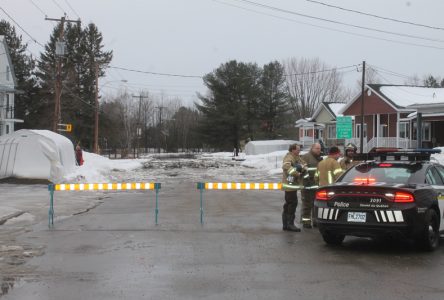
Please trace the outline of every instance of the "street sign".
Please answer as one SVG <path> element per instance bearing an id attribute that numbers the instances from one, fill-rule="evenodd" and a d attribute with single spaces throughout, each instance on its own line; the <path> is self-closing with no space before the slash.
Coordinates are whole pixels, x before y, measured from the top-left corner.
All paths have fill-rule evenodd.
<path id="1" fill-rule="evenodd" d="M 341 117 L 337 117 L 336 122 L 336 138 L 339 139 L 348 139 L 352 138 L 352 117 L 350 116 L 343 116 Z"/>
<path id="2" fill-rule="evenodd" d="M 58 131 L 71 132 L 72 130 L 72 124 L 63 124 L 59 123 L 58 125 L 57 123 L 58 127 L 57 129 Z"/>

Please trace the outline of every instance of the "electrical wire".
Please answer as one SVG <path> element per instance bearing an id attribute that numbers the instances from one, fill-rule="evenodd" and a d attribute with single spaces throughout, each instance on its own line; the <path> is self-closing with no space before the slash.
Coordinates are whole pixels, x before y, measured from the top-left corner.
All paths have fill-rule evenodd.
<path id="1" fill-rule="evenodd" d="M 444 30 L 444 28 L 443 27 L 433 26 L 422 24 L 416 23 L 414 22 L 401 20 L 388 17 L 379 16 L 374 14 L 364 12 L 356 10 L 349 9 L 342 7 L 326 3 L 320 1 L 310 0 L 305 0 L 305 1 L 325 6 L 345 11 L 363 15 L 372 17 L 385 20 L 401 23 L 416 26 L 432 29 L 440 30 Z"/>
<path id="2" fill-rule="evenodd" d="M 299 24 L 301 24 L 330 31 L 338 32 L 343 33 L 350 35 L 367 38 L 375 40 L 379 40 L 388 42 L 393 43 L 406 45 L 433 49 L 444 50 L 444 47 L 440 47 L 436 46 L 420 44 L 415 43 L 396 40 L 385 38 L 372 36 L 364 34 L 356 33 L 352 32 L 323 26 L 299 21 L 292 19 L 284 17 L 266 13 L 236 5 L 229 3 L 224 2 L 217 0 L 213 0 L 213 1 L 224 5 L 233 7 L 237 8 L 258 14 L 267 16 L 282 20 L 284 20 Z"/>
<path id="3" fill-rule="evenodd" d="M 44 45 L 39 42 L 24 29 L 19 23 L 15 21 L 15 19 L 10 16 L 4 9 L 5 8 L 0 7 L 0 11 L 1 9 L 9 19 L 21 29 L 24 33 L 30 37 L 32 41 L 44 48 Z"/>
<path id="4" fill-rule="evenodd" d="M 284 13 L 295 15 L 302 17 L 313 19 L 320 21 L 341 25 L 371 31 L 382 33 L 399 36 L 404 37 L 429 41 L 444 43 L 444 40 L 435 39 L 431 38 L 423 37 L 415 35 L 406 34 L 395 32 L 378 29 L 364 26 L 356 25 L 349 23 L 342 22 L 325 18 L 313 16 L 289 10 L 267 5 L 247 0 L 232 0 L 234 1 L 246 3 L 250 5 Z"/>
<path id="5" fill-rule="evenodd" d="M 68 6 L 80 20 L 80 17 L 78 13 L 76 11 L 70 4 L 68 1 L 69 0 L 64 0 L 64 1 Z"/>
<path id="6" fill-rule="evenodd" d="M 37 10 L 39 10 L 46 18 L 47 14 L 33 1 L 33 0 L 29 0 L 34 6 Z"/>
<path id="7" fill-rule="evenodd" d="M 66 15 L 66 13 L 64 9 L 58 4 L 59 3 L 54 0 L 51 1 Z"/>
<path id="8" fill-rule="evenodd" d="M 164 76 L 173 77 L 192 78 L 197 78 L 201 79 L 203 78 L 202 76 L 192 75 L 173 74 L 169 73 L 161 73 L 157 72 L 145 71 L 138 70 L 126 68 L 114 66 L 109 66 L 109 68 L 126 71 L 140 73 L 153 75 Z"/>
<path id="9" fill-rule="evenodd" d="M 320 70 L 316 71 L 312 71 L 308 72 L 291 74 L 284 74 L 285 77 L 296 76 L 301 76 L 315 74 L 319 73 L 332 72 L 339 70 L 353 68 L 357 68 L 362 64 L 356 64 L 358 65 L 353 65 L 336 68 Z M 344 71 L 347 72 L 349 71 Z"/>

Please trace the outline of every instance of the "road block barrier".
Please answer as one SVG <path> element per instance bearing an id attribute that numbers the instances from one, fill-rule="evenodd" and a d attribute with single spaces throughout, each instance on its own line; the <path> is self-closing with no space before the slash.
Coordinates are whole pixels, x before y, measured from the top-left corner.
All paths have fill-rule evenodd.
<path id="1" fill-rule="evenodd" d="M 200 223 L 203 224 L 204 211 L 203 198 L 203 191 L 206 190 L 282 190 L 282 183 L 254 183 L 244 182 L 238 183 L 216 182 L 201 182 L 197 183 L 197 187 L 200 191 Z"/>
<path id="2" fill-rule="evenodd" d="M 54 227 L 54 195 L 55 191 L 109 191 L 113 190 L 116 191 L 139 190 L 155 190 L 155 224 L 158 225 L 158 215 L 159 211 L 158 206 L 158 194 L 161 187 L 161 183 L 142 182 L 142 183 L 136 182 L 138 183 L 90 183 L 68 184 L 49 184 L 48 189 L 50 193 L 50 205 L 48 213 L 48 227 Z"/>

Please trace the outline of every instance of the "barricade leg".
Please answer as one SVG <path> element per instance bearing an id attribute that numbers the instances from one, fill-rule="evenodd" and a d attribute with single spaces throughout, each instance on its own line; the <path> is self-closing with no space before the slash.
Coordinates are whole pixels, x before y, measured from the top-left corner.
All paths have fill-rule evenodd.
<path id="1" fill-rule="evenodd" d="M 158 197 L 159 189 L 161 188 L 161 184 L 159 183 L 155 183 L 155 190 L 156 194 L 155 199 L 155 224 L 158 225 L 158 215 L 159 211 L 158 206 Z"/>
<path id="2" fill-rule="evenodd" d="M 205 185 L 204 183 L 199 183 L 198 182 L 197 187 L 200 191 L 200 222 L 202 226 L 203 224 L 204 211 L 203 202 L 203 192 Z"/>
<path id="3" fill-rule="evenodd" d="M 54 224 L 54 204 L 53 206 L 54 200 L 54 185 L 48 185 L 48 188 L 50 192 L 50 205 L 48 213 L 48 227 L 51 228 Z"/>

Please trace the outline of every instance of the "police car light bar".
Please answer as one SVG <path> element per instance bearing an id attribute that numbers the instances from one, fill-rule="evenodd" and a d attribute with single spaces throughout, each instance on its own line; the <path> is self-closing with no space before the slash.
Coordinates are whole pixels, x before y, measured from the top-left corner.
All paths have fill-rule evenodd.
<path id="1" fill-rule="evenodd" d="M 371 160 L 376 161 L 430 161 L 430 156 L 433 154 L 441 153 L 441 149 L 412 149 L 380 148 L 373 148 L 369 153 L 355 154 L 354 160 L 367 161 Z"/>

